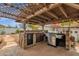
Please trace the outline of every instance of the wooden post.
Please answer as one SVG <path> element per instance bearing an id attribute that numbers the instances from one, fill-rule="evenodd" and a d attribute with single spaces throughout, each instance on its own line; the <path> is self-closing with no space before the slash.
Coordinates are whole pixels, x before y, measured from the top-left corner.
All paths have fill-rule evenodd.
<path id="1" fill-rule="evenodd" d="M 42 26 L 43 33 L 46 35 L 45 31 L 44 30 L 44 23 Z M 46 39 L 46 38 L 44 37 L 43 39 L 45 43 Z"/>
<path id="2" fill-rule="evenodd" d="M 42 26 L 42 30 L 44 31 L 44 24 L 40 25 Z"/>
<path id="3" fill-rule="evenodd" d="M 23 47 L 25 50 L 27 43 L 27 39 L 26 35 L 27 37 L 26 32 L 26 23 L 24 21 L 23 26 L 23 30 L 24 28 L 23 35 L 22 45 L 22 49 Z"/>
<path id="4" fill-rule="evenodd" d="M 71 19 L 69 19 L 69 51 L 71 49 L 71 45 L 70 36 L 70 31 Z"/>
<path id="5" fill-rule="evenodd" d="M 42 29 L 44 32 L 44 25 L 42 25 Z"/>
<path id="6" fill-rule="evenodd" d="M 36 43 L 36 33 L 34 33 L 33 36 L 33 45 L 37 44 Z"/>
<path id="7" fill-rule="evenodd" d="M 70 18 L 69 20 L 69 24 L 68 31 L 66 33 L 66 47 L 69 51 L 71 49 L 71 45 L 70 36 Z"/>
<path id="8" fill-rule="evenodd" d="M 66 34 L 66 49 L 69 49 L 69 31 L 67 31 Z"/>

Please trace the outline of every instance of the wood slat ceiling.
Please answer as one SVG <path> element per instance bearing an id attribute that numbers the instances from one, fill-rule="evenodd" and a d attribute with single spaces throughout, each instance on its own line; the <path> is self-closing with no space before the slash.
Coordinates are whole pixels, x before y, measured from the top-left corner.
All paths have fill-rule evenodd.
<path id="1" fill-rule="evenodd" d="M 5 17 L 14 19 L 19 22 L 23 22 L 23 21 L 27 23 L 31 23 L 42 24 L 40 25 L 45 24 L 46 24 L 54 22 L 56 20 L 60 22 L 64 19 L 78 19 L 79 17 L 79 4 L 73 4 L 75 3 L 70 4 L 72 3 L 68 4 L 70 3 L 62 4 L 64 3 L 60 4 L 61 3 L 57 4 L 59 3 L 53 4 L 55 3 L 51 4 L 48 4 L 44 3 L 40 4 L 42 3 L 0 3 L 0 17 Z"/>

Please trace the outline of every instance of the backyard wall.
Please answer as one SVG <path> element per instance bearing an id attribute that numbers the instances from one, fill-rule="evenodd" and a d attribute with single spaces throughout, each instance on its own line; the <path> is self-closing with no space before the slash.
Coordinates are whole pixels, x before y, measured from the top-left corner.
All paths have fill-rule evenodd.
<path id="1" fill-rule="evenodd" d="M 18 42 L 19 38 L 19 34 L 11 34 L 9 35 L 0 35 L 0 39 L 4 40 L 5 42 L 10 41 L 14 42 L 12 41 L 17 42 Z"/>

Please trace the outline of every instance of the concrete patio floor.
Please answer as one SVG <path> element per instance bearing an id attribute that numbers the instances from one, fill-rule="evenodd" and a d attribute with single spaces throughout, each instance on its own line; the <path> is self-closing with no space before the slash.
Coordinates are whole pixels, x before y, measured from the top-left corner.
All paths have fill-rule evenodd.
<path id="1" fill-rule="evenodd" d="M 7 44 L 3 47 L 0 49 L 0 56 L 78 56 L 79 54 L 79 53 L 78 53 L 75 51 L 69 51 L 65 49 L 60 47 L 56 48 L 51 46 L 48 46 L 47 43 L 43 42 L 37 43 L 36 46 L 35 46 L 28 48 L 25 50 L 19 47 L 19 46 L 16 42 L 12 41 L 14 40 L 14 37 L 6 36 L 3 38 L 7 39 L 5 40 Z M 11 41 L 11 39 L 12 39 L 12 40 Z"/>
<path id="2" fill-rule="evenodd" d="M 60 48 L 55 48 L 47 45 L 47 44 L 43 42 L 39 43 L 35 46 L 34 47 L 28 48 L 25 50 L 24 50 L 18 46 L 15 42 L 11 42 L 9 43 L 1 49 L 0 50 L 0 55 L 3 56 L 74 56 L 75 54 L 75 56 L 79 55 L 78 53 L 72 51 L 68 51 L 63 48 L 62 48 L 58 47 Z"/>

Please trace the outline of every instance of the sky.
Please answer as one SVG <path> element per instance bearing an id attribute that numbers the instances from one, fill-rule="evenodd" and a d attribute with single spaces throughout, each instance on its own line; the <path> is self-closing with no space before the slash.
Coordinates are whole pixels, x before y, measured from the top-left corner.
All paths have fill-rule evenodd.
<path id="1" fill-rule="evenodd" d="M 19 27 L 19 23 L 15 22 L 15 20 L 7 18 L 0 18 L 0 24 L 3 25 L 7 26 L 16 27 L 16 26 Z"/>

